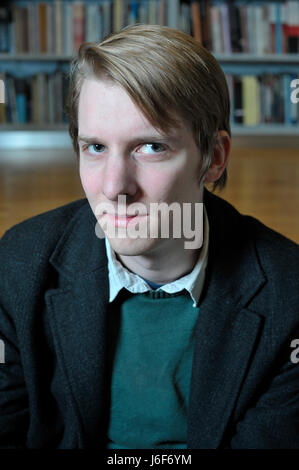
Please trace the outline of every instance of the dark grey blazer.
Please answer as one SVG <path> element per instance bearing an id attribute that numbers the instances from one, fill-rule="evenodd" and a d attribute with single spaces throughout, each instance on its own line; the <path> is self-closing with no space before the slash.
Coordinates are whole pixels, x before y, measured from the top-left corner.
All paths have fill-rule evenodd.
<path id="1" fill-rule="evenodd" d="M 109 408 L 109 385 L 106 364 L 108 338 L 106 309 L 109 288 L 105 242 L 95 236 L 95 219 L 87 201 L 83 199 L 30 219 L 10 229 L 0 241 L 0 337 L 5 343 L 5 363 L 0 364 L 0 447 L 55 448 L 104 448 Z M 291 361 L 291 341 L 299 337 L 299 247 L 251 217 L 241 215 L 225 201 L 205 190 L 204 198 L 210 223 L 210 249 L 206 280 L 197 323 L 188 415 L 188 448 L 299 448 L 299 364 Z"/>

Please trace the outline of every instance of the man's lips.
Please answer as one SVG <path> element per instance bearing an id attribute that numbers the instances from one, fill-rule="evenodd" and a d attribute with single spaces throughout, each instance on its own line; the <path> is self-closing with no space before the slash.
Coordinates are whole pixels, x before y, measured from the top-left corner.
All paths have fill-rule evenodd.
<path id="1" fill-rule="evenodd" d="M 144 214 L 134 214 L 132 215 L 128 214 L 124 215 L 112 214 L 107 214 L 117 218 L 127 218 L 132 217 L 130 218 L 143 215 Z"/>
<path id="2" fill-rule="evenodd" d="M 147 213 L 143 214 L 142 213 L 134 214 L 127 214 L 123 215 L 106 213 L 106 212 L 102 215 L 108 215 L 110 217 L 114 217 L 118 219 L 125 218 L 130 218 L 139 217 L 147 215 Z"/>
<path id="3" fill-rule="evenodd" d="M 115 225 L 121 227 L 126 227 L 130 221 L 134 220 L 135 223 L 148 214 L 134 215 L 128 215 L 122 216 L 115 214 L 111 214 L 107 213 L 104 215 L 108 216 L 108 219 Z"/>

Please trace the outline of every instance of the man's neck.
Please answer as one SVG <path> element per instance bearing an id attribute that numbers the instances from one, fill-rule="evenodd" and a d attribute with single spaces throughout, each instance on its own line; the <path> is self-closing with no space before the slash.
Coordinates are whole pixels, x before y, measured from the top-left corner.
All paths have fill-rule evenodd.
<path id="1" fill-rule="evenodd" d="M 117 259 L 129 270 L 150 281 L 159 284 L 165 284 L 173 281 L 191 272 L 199 257 L 201 249 L 184 249 L 182 246 L 182 249 L 170 250 L 165 249 L 155 253 L 133 256 L 129 256 L 116 254 Z"/>

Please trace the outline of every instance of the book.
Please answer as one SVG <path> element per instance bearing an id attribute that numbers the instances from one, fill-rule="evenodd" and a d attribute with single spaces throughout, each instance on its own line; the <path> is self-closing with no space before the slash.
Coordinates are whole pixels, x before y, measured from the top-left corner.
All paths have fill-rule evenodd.
<path id="1" fill-rule="evenodd" d="M 55 30 L 54 39 L 54 43 L 53 47 L 56 54 L 61 55 L 63 54 L 63 4 L 61 0 L 54 0 L 54 20 Z"/>
<path id="2" fill-rule="evenodd" d="M 47 53 L 49 54 L 53 54 L 54 52 L 54 36 L 55 38 L 54 29 L 54 24 L 55 26 L 54 19 L 54 7 L 53 3 L 48 2 L 46 5 L 46 33 Z"/>
<path id="3" fill-rule="evenodd" d="M 74 2 L 72 5 L 73 9 L 72 14 L 73 12 L 73 36 L 72 40 L 74 47 L 75 51 L 79 51 L 78 50 L 82 42 L 84 42 L 85 36 L 84 26 L 85 22 L 85 13 L 84 4 L 81 2 Z"/>
<path id="4" fill-rule="evenodd" d="M 166 18 L 167 23 L 166 24 L 170 27 L 175 29 L 179 28 L 180 22 L 179 20 L 180 16 L 180 0 L 171 0 L 169 3 L 169 0 L 168 0 L 167 7 L 167 20 Z"/>
<path id="5" fill-rule="evenodd" d="M 233 78 L 233 90 L 234 102 L 233 106 L 232 113 L 233 122 L 239 124 L 243 124 L 243 113 L 244 115 L 243 106 L 242 84 L 241 76 L 235 75 Z"/>
<path id="6" fill-rule="evenodd" d="M 165 25 L 166 23 L 166 0 L 160 0 L 159 4 L 158 5 L 158 14 L 157 21 L 159 25 Z"/>
<path id="7" fill-rule="evenodd" d="M 259 95 L 258 80 L 256 76 L 244 75 L 241 80 L 242 80 L 242 86 L 243 108 L 243 124 L 249 126 L 253 125 L 257 125 L 260 121 L 259 102 Z"/>
<path id="8" fill-rule="evenodd" d="M 210 7 L 211 28 L 212 44 L 212 48 L 213 52 L 217 54 L 221 54 L 223 52 L 222 43 L 222 37 L 221 20 L 219 7 L 215 5 L 214 5 Z"/>
<path id="9" fill-rule="evenodd" d="M 11 38 L 10 36 L 11 32 L 11 24 L 12 20 L 11 9 L 7 6 L 9 5 L 3 5 L 1 6 L 0 7 L 0 52 L 10 52 L 10 48 Z"/>
<path id="10" fill-rule="evenodd" d="M 6 82 L 6 76 L 5 72 L 1 72 L 3 73 L 0 73 L 0 123 L 6 123 L 7 121 L 7 113 L 6 115 L 7 103 Z"/>
<path id="11" fill-rule="evenodd" d="M 200 6 L 198 1 L 193 1 L 191 5 L 192 16 L 193 34 L 194 38 L 199 42 L 201 43 L 202 41 L 201 23 Z"/>
<path id="12" fill-rule="evenodd" d="M 222 36 L 223 52 L 226 54 L 231 54 L 232 52 L 231 40 L 231 36 L 230 32 L 231 28 L 230 22 L 228 4 L 224 3 L 220 5 L 220 10 L 221 30 Z"/>
<path id="13" fill-rule="evenodd" d="M 228 8 L 230 20 L 230 28 L 231 48 L 233 53 L 238 53 L 242 52 L 241 33 L 241 14 L 240 9 L 235 3 L 231 2 L 228 3 Z"/>
<path id="14" fill-rule="evenodd" d="M 122 0 L 114 0 L 113 5 L 113 31 L 116 32 L 120 31 L 122 29 L 123 23 L 123 17 L 124 13 L 123 8 L 124 5 Z"/>
<path id="15" fill-rule="evenodd" d="M 46 3 L 40 3 L 38 4 L 39 8 L 39 13 L 40 33 L 40 52 L 43 53 L 47 53 L 47 7 Z"/>
<path id="16" fill-rule="evenodd" d="M 26 95 L 25 88 L 26 83 L 25 80 L 19 78 L 15 80 L 16 104 L 17 116 L 17 122 L 20 123 L 26 123 L 28 118 L 27 115 L 27 105 L 26 103 L 27 99 Z"/>

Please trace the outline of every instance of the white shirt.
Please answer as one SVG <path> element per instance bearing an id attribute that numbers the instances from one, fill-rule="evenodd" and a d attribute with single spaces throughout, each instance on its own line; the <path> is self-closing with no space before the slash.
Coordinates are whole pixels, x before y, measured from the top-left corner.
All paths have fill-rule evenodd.
<path id="1" fill-rule="evenodd" d="M 209 224 L 207 214 L 204 207 L 204 227 L 203 244 L 201 248 L 199 257 L 191 272 L 183 276 L 156 289 L 157 291 L 162 290 L 168 293 L 175 293 L 185 289 L 188 291 L 193 301 L 193 307 L 199 306 L 198 305 L 203 286 L 205 277 L 205 271 L 208 259 L 209 231 Z M 105 238 L 106 247 L 108 262 L 109 284 L 109 302 L 112 302 L 116 297 L 121 289 L 124 288 L 133 293 L 143 293 L 152 290 L 145 280 L 137 274 L 130 272 L 117 258 L 106 236 Z"/>

